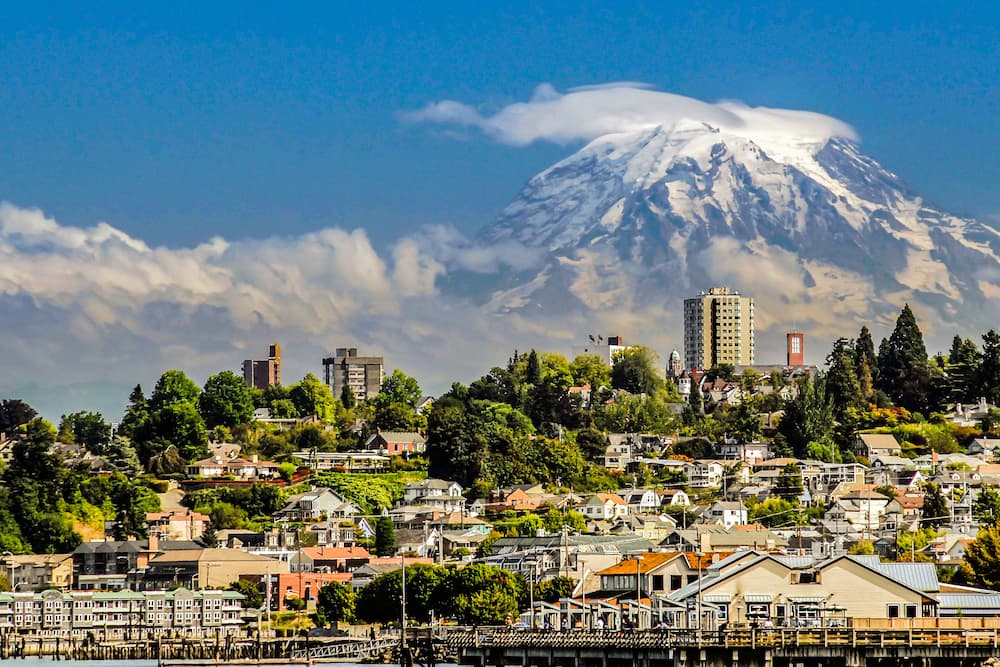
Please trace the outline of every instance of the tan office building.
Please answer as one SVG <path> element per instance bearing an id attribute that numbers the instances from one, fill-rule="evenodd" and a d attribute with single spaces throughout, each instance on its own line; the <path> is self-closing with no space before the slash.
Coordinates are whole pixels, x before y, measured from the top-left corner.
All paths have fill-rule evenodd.
<path id="1" fill-rule="evenodd" d="M 754 300 L 724 287 L 715 287 L 694 297 L 684 300 L 684 355 L 686 369 L 707 369 L 720 364 L 753 365 L 755 357 L 754 326 Z"/>

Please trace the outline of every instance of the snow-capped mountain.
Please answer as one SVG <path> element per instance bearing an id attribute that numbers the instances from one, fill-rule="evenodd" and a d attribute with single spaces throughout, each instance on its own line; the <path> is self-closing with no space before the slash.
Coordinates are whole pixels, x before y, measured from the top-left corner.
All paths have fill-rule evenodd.
<path id="1" fill-rule="evenodd" d="M 929 328 L 941 323 L 957 324 L 970 335 L 989 326 L 1000 310 L 990 301 L 1000 296 L 1000 232 L 986 225 L 946 213 L 924 202 L 892 173 L 863 153 L 851 138 L 799 136 L 774 130 L 754 135 L 704 122 L 684 122 L 599 137 L 571 156 L 534 177 L 480 238 L 487 243 L 513 241 L 544 252 L 545 262 L 535 271 L 508 274 L 492 285 L 487 306 L 494 311 L 634 313 L 653 308 L 677 315 L 684 297 L 716 285 L 725 285 L 757 297 L 758 328 L 798 326 L 855 332 L 860 322 L 887 321 L 907 301 L 935 315 Z"/>

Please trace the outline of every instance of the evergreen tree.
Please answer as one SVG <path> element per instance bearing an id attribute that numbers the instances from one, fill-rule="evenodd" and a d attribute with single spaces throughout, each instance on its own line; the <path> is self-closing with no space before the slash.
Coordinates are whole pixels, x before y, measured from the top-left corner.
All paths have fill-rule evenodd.
<path id="1" fill-rule="evenodd" d="M 37 412 L 26 403 L 18 399 L 5 399 L 0 404 L 0 433 L 12 434 L 19 427 L 29 422 L 37 416 Z"/>
<path id="2" fill-rule="evenodd" d="M 695 417 L 705 417 L 704 401 L 701 389 L 701 383 L 700 378 L 692 378 L 691 389 L 688 399 L 688 403 Z"/>
<path id="3" fill-rule="evenodd" d="M 981 377 L 983 357 L 975 343 L 969 339 L 964 340 L 956 334 L 953 339 L 946 366 L 947 380 L 947 396 L 949 400 L 955 402 L 969 403 L 977 401 Z"/>
<path id="4" fill-rule="evenodd" d="M 973 513 L 975 518 L 982 527 L 993 527 L 1000 524 L 1000 494 L 996 487 L 990 486 L 984 484 L 979 494 L 976 498 L 973 504 Z"/>
<path id="5" fill-rule="evenodd" d="M 871 374 L 871 379 L 874 384 L 877 380 L 877 358 L 871 333 L 867 325 L 863 325 L 854 343 L 855 362 L 859 370 L 863 365 L 867 366 Z"/>
<path id="6" fill-rule="evenodd" d="M 349 385 L 345 383 L 342 389 L 340 399 L 341 403 L 345 409 L 349 410 L 354 408 L 357 403 L 355 394 L 353 390 Z"/>
<path id="7" fill-rule="evenodd" d="M 391 556 L 395 554 L 395 528 L 391 518 L 384 516 L 377 520 L 375 528 L 375 542 L 374 547 L 377 555 L 381 557 Z"/>
<path id="8" fill-rule="evenodd" d="M 818 443 L 830 446 L 833 442 L 834 420 L 833 404 L 825 389 L 825 379 L 820 377 L 813 381 L 809 377 L 800 381 L 798 395 L 786 402 L 784 415 L 778 425 L 778 431 L 792 450 L 794 457 L 803 458 L 807 456 L 810 443 Z"/>
<path id="9" fill-rule="evenodd" d="M 939 485 L 934 482 L 928 482 L 924 488 L 924 500 L 922 512 L 924 518 L 922 522 L 928 526 L 936 527 L 948 522 L 949 518 L 949 510 L 947 502 Z"/>
<path id="10" fill-rule="evenodd" d="M 912 311 L 907 303 L 901 311 L 892 334 L 880 346 L 878 360 L 878 378 L 876 387 L 884 391 L 895 403 L 912 411 L 928 411 L 934 390 L 928 366 L 928 359 L 923 337 Z"/>
<path id="11" fill-rule="evenodd" d="M 844 423 L 847 412 L 850 408 L 860 408 L 863 396 L 856 372 L 851 340 L 841 338 L 836 341 L 832 350 L 826 359 L 828 366 L 826 378 L 826 389 L 833 402 L 835 418 Z"/>
<path id="12" fill-rule="evenodd" d="M 1000 334 L 991 329 L 983 337 L 983 350 L 978 383 L 981 397 L 986 398 L 989 403 L 1000 404 Z"/>
<path id="13" fill-rule="evenodd" d="M 526 382 L 531 385 L 537 385 L 541 383 L 542 379 L 542 375 L 541 366 L 537 352 L 533 348 L 527 357 L 526 376 Z"/>

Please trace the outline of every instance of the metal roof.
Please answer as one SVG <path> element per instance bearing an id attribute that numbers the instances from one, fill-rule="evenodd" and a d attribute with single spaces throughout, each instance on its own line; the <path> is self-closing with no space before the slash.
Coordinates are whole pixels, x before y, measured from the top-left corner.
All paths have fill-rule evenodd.
<path id="1" fill-rule="evenodd" d="M 997 613 L 1000 613 L 1000 593 L 987 594 L 951 593 L 942 593 L 937 596 L 939 601 L 939 608 L 943 611 L 947 609 L 985 609 L 998 610 Z"/>
<path id="2" fill-rule="evenodd" d="M 916 590 L 927 593 L 935 593 L 939 591 L 939 584 L 936 567 L 933 563 L 884 563 L 862 562 L 862 564 L 899 583 Z"/>

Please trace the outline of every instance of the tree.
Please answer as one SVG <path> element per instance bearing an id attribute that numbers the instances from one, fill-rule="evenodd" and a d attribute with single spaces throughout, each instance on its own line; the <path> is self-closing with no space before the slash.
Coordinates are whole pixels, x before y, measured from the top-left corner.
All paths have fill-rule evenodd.
<path id="1" fill-rule="evenodd" d="M 355 617 L 356 595 L 351 586 L 336 582 L 330 582 L 320 588 L 317 596 L 316 609 L 316 618 L 320 627 L 341 622 L 351 622 Z"/>
<path id="2" fill-rule="evenodd" d="M 37 416 L 37 412 L 29 405 L 23 401 L 18 399 L 5 399 L 0 404 L 0 433 L 11 434 L 19 427 L 29 422 Z"/>
<path id="3" fill-rule="evenodd" d="M 949 509 L 945 498 L 938 484 L 934 482 L 929 482 L 924 485 L 923 522 L 929 527 L 937 527 L 947 522 L 949 517 Z"/>
<path id="4" fill-rule="evenodd" d="M 600 387 L 607 387 L 611 385 L 611 369 L 600 356 L 589 354 L 584 354 L 576 356 L 570 364 L 570 368 L 575 386 L 590 385 L 592 391 L 596 393 Z"/>
<path id="5" fill-rule="evenodd" d="M 83 447 L 88 451 L 97 455 L 104 455 L 111 438 L 112 429 L 110 424 L 106 422 L 100 413 L 82 411 L 63 416 L 59 429 L 60 439 L 64 438 Z"/>
<path id="6" fill-rule="evenodd" d="M 188 403 L 196 406 L 201 391 L 197 385 L 181 370 L 168 370 L 161 375 L 156 384 L 149 400 L 149 407 L 154 412 L 178 403 Z"/>
<path id="7" fill-rule="evenodd" d="M 229 586 L 229 590 L 239 593 L 244 596 L 241 605 L 246 609 L 260 609 L 264 602 L 264 597 L 257 584 L 251 581 L 244 579 L 238 579 Z"/>
<path id="8" fill-rule="evenodd" d="M 982 397 L 995 404 L 1000 403 L 1000 334 L 992 329 L 983 335 L 983 351 L 978 383 Z"/>
<path id="9" fill-rule="evenodd" d="M 164 406 L 153 413 L 150 422 L 153 448 L 147 442 L 144 449 L 139 451 L 140 457 L 149 460 L 150 456 L 163 450 L 166 446 L 155 446 L 155 443 L 165 443 L 175 445 L 182 457 L 188 461 L 196 460 L 207 456 L 207 433 L 204 422 L 194 403 L 186 401 L 178 401 Z M 144 450 L 147 455 L 143 457 Z"/>
<path id="10" fill-rule="evenodd" d="M 219 540 L 215 526 L 209 521 L 207 524 L 199 541 L 202 546 L 206 548 L 217 548 L 219 545 Z"/>
<path id="11" fill-rule="evenodd" d="M 576 443 L 583 457 L 587 460 L 594 462 L 602 462 L 607 450 L 608 442 L 607 436 L 602 432 L 592 428 L 580 430 L 577 434 L 576 439 Z"/>
<path id="12" fill-rule="evenodd" d="M 550 579 L 540 582 L 534 586 L 534 595 L 535 599 L 550 603 L 558 603 L 559 600 L 571 597 L 575 586 L 574 582 L 571 578 L 560 575 Z"/>
<path id="13" fill-rule="evenodd" d="M 209 514 L 212 525 L 221 530 L 243 528 L 246 524 L 248 516 L 245 510 L 227 502 L 217 502 L 210 509 Z"/>
<path id="14" fill-rule="evenodd" d="M 395 542 L 395 528 L 391 518 L 384 516 L 378 519 L 375 528 L 375 550 L 377 555 L 381 557 L 394 556 L 396 547 Z"/>
<path id="15" fill-rule="evenodd" d="M 1000 588 L 1000 526 L 993 526 L 980 531 L 975 539 L 966 547 L 965 558 L 972 570 L 977 585 L 992 589 Z"/>
<path id="16" fill-rule="evenodd" d="M 797 501 L 801 496 L 803 492 L 803 483 L 800 469 L 798 465 L 794 463 L 789 463 L 784 466 L 777 480 L 775 487 L 775 495 L 781 498 L 791 501 Z"/>
<path id="17" fill-rule="evenodd" d="M 356 617 L 362 621 L 372 623 L 376 622 L 385 623 L 399 622 L 400 618 L 402 587 L 402 570 L 398 569 L 378 576 L 361 590 L 356 599 Z M 432 610 L 437 608 L 435 604 L 436 593 L 444 575 L 444 569 L 438 566 L 418 564 L 406 567 L 406 607 L 407 617 L 422 622 L 430 621 Z"/>
<path id="18" fill-rule="evenodd" d="M 324 384 L 310 372 L 301 381 L 290 388 L 289 396 L 299 416 L 316 416 L 324 421 L 332 419 L 334 412 L 334 402 L 330 387 Z"/>
<path id="19" fill-rule="evenodd" d="M 983 485 L 979 494 L 973 503 L 973 514 L 981 526 L 990 527 L 997 526 L 1000 522 L 1000 493 L 994 486 Z"/>
<path id="20" fill-rule="evenodd" d="M 148 437 L 148 425 L 150 418 L 149 404 L 144 395 L 141 385 L 136 385 L 130 393 L 128 407 L 116 431 L 120 435 L 130 438 L 134 443 Z"/>
<path id="21" fill-rule="evenodd" d="M 473 413 L 468 412 L 461 402 L 451 397 L 444 397 L 435 402 L 428 417 L 427 434 L 427 453 L 429 461 L 428 475 L 432 477 L 457 481 L 465 487 L 471 487 L 479 477 L 488 452 L 486 436 L 481 419 Z"/>
<path id="22" fill-rule="evenodd" d="M 527 358 L 526 373 L 525 381 L 531 385 L 536 385 L 540 384 L 542 377 L 541 367 L 538 355 L 536 351 L 532 349 Z"/>
<path id="23" fill-rule="evenodd" d="M 927 363 L 927 353 L 922 334 L 910 307 L 906 304 L 898 317 L 892 334 L 879 347 L 878 362 L 878 379 L 876 387 L 886 392 L 895 403 L 911 410 L 926 410 L 930 392 Z"/>
<path id="24" fill-rule="evenodd" d="M 525 585 L 524 579 L 510 572 L 494 566 L 478 563 L 459 569 L 450 569 L 436 592 L 436 605 L 442 615 L 455 618 L 458 623 L 463 625 L 482 624 L 499 625 L 507 618 L 518 614 L 518 603 Z"/>
<path id="25" fill-rule="evenodd" d="M 953 339 L 951 348 L 948 355 L 947 372 L 947 391 L 949 400 L 957 402 L 973 402 L 979 399 L 981 385 L 983 356 L 974 342 L 968 338 L 964 340 L 957 334 Z"/>
<path id="26" fill-rule="evenodd" d="M 399 369 L 395 369 L 389 377 L 384 380 L 378 394 L 371 400 L 377 405 L 386 405 L 392 403 L 404 404 L 414 410 L 423 394 L 416 379 L 406 374 Z"/>
<path id="27" fill-rule="evenodd" d="M 692 413 L 696 418 L 705 417 L 704 401 L 701 389 L 701 384 L 700 379 L 692 378 L 691 389 L 688 399 L 688 403 Z"/>
<path id="28" fill-rule="evenodd" d="M 663 378 L 658 373 L 658 356 L 652 349 L 642 346 L 632 346 L 617 354 L 611 370 L 611 380 L 613 388 L 622 389 L 631 393 L 653 395 L 664 390 L 665 386 Z"/>
<path id="29" fill-rule="evenodd" d="M 254 406 L 250 391 L 243 379 L 231 371 L 226 370 L 209 377 L 199 398 L 199 409 L 208 429 L 212 429 L 218 426 L 233 428 L 240 424 L 252 423 L 254 416 Z"/>
<path id="30" fill-rule="evenodd" d="M 872 394 L 877 380 L 877 358 L 872 337 L 868 328 L 865 324 L 861 329 L 854 343 L 854 359 L 859 381 L 864 398 L 868 399 Z"/>
<path id="31" fill-rule="evenodd" d="M 813 381 L 809 377 L 800 381 L 798 395 L 786 402 L 784 415 L 778 425 L 778 431 L 792 450 L 793 455 L 798 458 L 805 458 L 810 442 L 825 444 L 832 444 L 834 425 L 833 405 L 825 389 L 825 380 L 821 377 Z"/>
<path id="32" fill-rule="evenodd" d="M 341 403 L 345 409 L 350 410 L 356 406 L 357 402 L 355 394 L 353 390 L 349 385 L 345 383 L 342 388 L 340 399 Z"/>
<path id="33" fill-rule="evenodd" d="M 833 402 L 835 419 L 843 422 L 849 409 L 853 408 L 857 409 L 863 406 L 865 397 L 862 392 L 856 371 L 852 342 L 845 338 L 839 338 L 834 344 L 833 348 L 826 360 L 828 367 L 826 378 L 826 389 Z"/>

